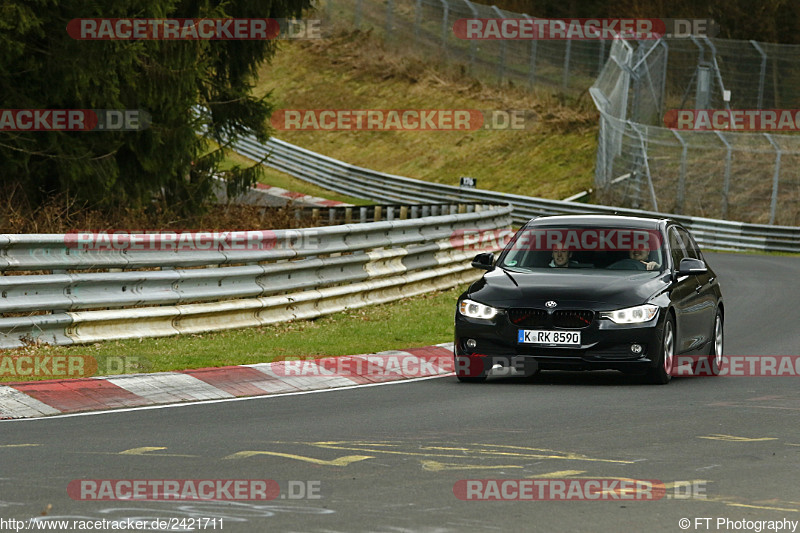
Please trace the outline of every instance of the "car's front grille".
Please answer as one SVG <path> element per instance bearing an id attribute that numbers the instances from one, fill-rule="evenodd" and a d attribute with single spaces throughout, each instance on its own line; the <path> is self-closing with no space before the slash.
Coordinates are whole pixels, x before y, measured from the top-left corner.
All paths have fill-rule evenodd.
<path id="1" fill-rule="evenodd" d="M 530 328 L 537 328 L 554 327 L 572 329 L 580 329 L 588 327 L 592 324 L 594 317 L 594 312 L 590 310 L 559 310 L 550 314 L 545 310 L 541 309 L 523 308 L 509 308 L 508 313 L 509 319 L 514 326 Z"/>
<path id="2" fill-rule="evenodd" d="M 508 315 L 510 320 L 514 325 L 522 327 L 546 327 L 548 324 L 548 314 L 545 310 L 537 309 L 515 308 L 508 309 Z"/>
<path id="3" fill-rule="evenodd" d="M 553 325 L 556 327 L 576 329 L 583 328 L 590 326 L 594 317 L 594 312 L 587 310 L 560 310 L 553 313 Z"/>

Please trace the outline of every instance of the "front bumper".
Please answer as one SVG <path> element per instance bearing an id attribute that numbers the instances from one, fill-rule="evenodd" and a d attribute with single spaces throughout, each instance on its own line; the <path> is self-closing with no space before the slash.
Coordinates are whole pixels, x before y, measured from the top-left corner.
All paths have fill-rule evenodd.
<path id="1" fill-rule="evenodd" d="M 662 308 L 654 320 L 640 325 L 618 325 L 606 319 L 595 318 L 590 326 L 581 329 L 547 328 L 555 331 L 581 331 L 581 345 L 572 347 L 543 346 L 517 343 L 518 331 L 522 328 L 513 324 L 503 311 L 490 320 L 468 318 L 456 312 L 455 321 L 455 352 L 456 372 L 461 376 L 483 376 L 496 365 L 513 368 L 529 376 L 539 370 L 595 370 L 610 369 L 633 373 L 643 373 L 659 364 L 664 313 Z M 630 349 L 635 343 L 641 347 L 640 353 L 635 353 Z M 475 340 L 475 347 L 467 347 L 467 339 Z"/>

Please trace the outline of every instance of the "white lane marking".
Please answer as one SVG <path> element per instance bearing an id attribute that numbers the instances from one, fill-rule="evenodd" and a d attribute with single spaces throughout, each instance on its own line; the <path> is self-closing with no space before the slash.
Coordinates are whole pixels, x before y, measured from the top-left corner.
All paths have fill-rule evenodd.
<path id="1" fill-rule="evenodd" d="M 0 420 L 0 424 L 4 423 L 37 421 L 107 414 L 124 413 L 134 411 L 170 408 L 176 408 L 200 405 L 241 401 L 266 400 L 290 396 L 334 392 L 359 388 L 395 385 L 454 376 L 455 372 L 451 373 L 403 380 L 363 384 L 334 388 L 304 391 L 291 392 L 261 396 L 239 397 L 211 400 L 206 400 L 173 404 L 146 406 L 99 411 L 65 414 L 34 418 L 26 418 L 6 420 Z"/>

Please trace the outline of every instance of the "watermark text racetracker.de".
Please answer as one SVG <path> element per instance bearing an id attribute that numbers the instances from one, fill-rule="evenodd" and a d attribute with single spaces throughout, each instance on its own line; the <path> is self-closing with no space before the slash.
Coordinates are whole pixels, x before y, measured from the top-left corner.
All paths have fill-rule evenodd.
<path id="1" fill-rule="evenodd" d="M 671 129 L 693 131 L 721 131 L 744 132 L 775 132 L 800 131 L 800 109 L 673 109 L 666 112 L 664 116 L 664 126 Z"/>
<path id="2" fill-rule="evenodd" d="M 69 482 L 67 489 L 68 496 L 73 500 L 86 501 L 270 501 L 278 499 L 301 500 L 313 500 L 322 499 L 320 480 L 289 480 L 283 484 L 271 479 L 77 479 Z"/>
<path id="3" fill-rule="evenodd" d="M 322 39 L 322 23 L 321 19 L 267 18 L 178 18 L 174 19 L 160 18 L 75 18 L 66 25 L 69 36 L 77 40 L 261 40 L 286 39 Z"/>
<path id="4" fill-rule="evenodd" d="M 700 531 L 728 531 L 761 533 L 768 532 L 773 532 L 777 533 L 784 532 L 795 532 L 800 522 L 796 520 L 783 519 L 775 520 L 755 520 L 742 518 L 714 517 L 695 517 L 691 518 L 682 518 L 678 521 L 678 525 L 681 530 Z"/>
<path id="5" fill-rule="evenodd" d="M 148 359 L 137 356 L 97 356 L 73 354 L 68 355 L 18 354 L 0 354 L 0 377 L 16 379 L 45 378 L 51 379 L 82 378 L 98 375 L 127 374 L 149 371 L 153 364 Z"/>
<path id="6" fill-rule="evenodd" d="M 536 122 L 537 117 L 533 111 L 518 109 L 494 110 L 462 109 L 279 109 L 271 115 L 271 124 L 275 129 L 283 131 L 474 131 L 482 129 L 489 130 L 522 130 L 531 129 Z"/>
<path id="7" fill-rule="evenodd" d="M 54 131 L 76 132 L 83 131 L 140 131 L 148 128 L 152 122 L 152 118 L 148 111 L 137 109 L 0 109 L 0 131 L 29 132 Z"/>
<path id="8" fill-rule="evenodd" d="M 453 33 L 457 38 L 467 40 L 612 40 L 618 36 L 640 39 L 707 37 L 714 36 L 720 29 L 711 19 L 659 19 L 613 18 L 597 19 L 577 18 L 555 19 L 533 18 L 463 18 L 455 21 L 453 25 Z"/>
<path id="9" fill-rule="evenodd" d="M 82 251 L 140 251 L 159 252 L 243 250 L 284 250 L 293 249 L 316 250 L 320 248 L 319 233 L 311 228 L 302 231 L 292 230 L 278 230 L 204 231 L 156 231 L 126 230 L 104 231 L 79 231 L 64 235 L 66 248 Z"/>
<path id="10" fill-rule="evenodd" d="M 706 356 L 679 355 L 675 357 L 673 368 L 670 373 L 673 377 L 688 376 L 709 376 L 716 375 L 730 377 L 800 377 L 800 356 L 794 355 L 775 356 L 765 355 L 726 355 L 716 364 Z"/>
<path id="11" fill-rule="evenodd" d="M 705 481 L 680 481 L 667 484 L 659 480 L 651 479 L 605 478 L 528 479 L 467 479 L 457 481 L 453 487 L 453 493 L 458 499 L 466 501 L 618 501 L 622 500 L 641 501 L 654 501 L 664 499 L 707 499 Z"/>

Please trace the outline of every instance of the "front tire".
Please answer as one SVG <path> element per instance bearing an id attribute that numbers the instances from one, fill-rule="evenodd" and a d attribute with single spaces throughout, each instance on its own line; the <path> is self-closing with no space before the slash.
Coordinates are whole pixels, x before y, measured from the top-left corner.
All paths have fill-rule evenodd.
<path id="1" fill-rule="evenodd" d="M 723 332 L 724 328 L 724 322 L 721 312 L 717 310 L 714 323 L 713 339 L 707 361 L 708 361 L 709 375 L 714 376 L 718 376 L 719 375 L 724 362 L 723 347 L 724 349 L 724 336 Z"/>
<path id="2" fill-rule="evenodd" d="M 668 316 L 664 324 L 660 354 L 656 367 L 650 370 L 648 374 L 648 380 L 654 384 L 666 384 L 670 382 L 674 363 L 675 345 L 675 329 L 674 322 L 671 316 Z"/>
<path id="3" fill-rule="evenodd" d="M 463 383 L 481 383 L 487 380 L 487 374 L 483 366 L 483 362 L 478 357 L 462 356 L 454 356 L 454 361 L 455 373 L 458 380 Z"/>

